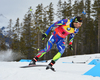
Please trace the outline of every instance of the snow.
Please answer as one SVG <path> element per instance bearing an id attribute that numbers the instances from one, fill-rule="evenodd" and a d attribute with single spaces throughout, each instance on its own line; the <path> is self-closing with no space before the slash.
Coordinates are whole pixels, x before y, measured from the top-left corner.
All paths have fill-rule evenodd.
<path id="1" fill-rule="evenodd" d="M 45 67 L 37 67 L 25 68 L 21 68 L 19 67 L 27 65 L 30 63 L 26 62 L 3 62 L 5 61 L 0 62 L 0 80 L 100 80 L 100 77 L 95 77 L 87 75 L 82 75 L 96 65 L 88 65 L 88 63 L 89 63 L 94 59 L 100 58 L 100 54 L 93 54 L 91 55 L 81 55 L 73 56 L 63 57 L 59 59 L 53 67 L 56 69 L 56 72 L 54 72 L 50 70 L 45 70 Z M 47 63 L 37 62 L 37 64 L 40 64 L 45 65 L 49 63 L 50 61 L 50 59 Z M 85 64 L 79 63 L 71 63 L 72 61 L 77 62 L 86 62 Z M 64 62 L 66 63 L 63 63 Z"/>
<path id="2" fill-rule="evenodd" d="M 13 52 L 11 49 L 7 49 L 9 50 L 1 51 L 0 52 L 0 61 L 12 61 L 22 58 L 22 57 L 25 58 L 25 56 L 20 53 Z"/>

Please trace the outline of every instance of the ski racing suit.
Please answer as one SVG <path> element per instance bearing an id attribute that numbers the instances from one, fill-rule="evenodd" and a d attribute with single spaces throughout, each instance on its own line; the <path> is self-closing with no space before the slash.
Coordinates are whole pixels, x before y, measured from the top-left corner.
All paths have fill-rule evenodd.
<path id="1" fill-rule="evenodd" d="M 36 56 L 36 57 L 40 58 L 51 49 L 54 43 L 56 43 L 57 47 L 59 51 L 53 58 L 53 62 L 54 60 L 55 62 L 61 57 L 64 52 L 65 48 L 65 43 L 64 38 L 68 35 L 70 34 L 69 43 L 69 45 L 72 45 L 73 39 L 75 35 L 75 33 L 78 33 L 79 29 L 77 28 L 72 28 L 71 22 L 72 24 L 73 19 L 68 20 L 70 19 L 64 19 L 59 21 L 58 21 L 51 25 L 45 33 L 47 35 L 48 35 L 50 31 L 51 31 L 53 27 L 56 27 L 54 31 L 50 37 L 45 48 L 39 52 L 38 53 Z"/>

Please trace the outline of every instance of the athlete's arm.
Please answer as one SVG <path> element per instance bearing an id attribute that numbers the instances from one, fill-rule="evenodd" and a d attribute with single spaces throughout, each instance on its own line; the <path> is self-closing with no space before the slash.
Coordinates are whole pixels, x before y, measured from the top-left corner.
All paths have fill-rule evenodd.
<path id="1" fill-rule="evenodd" d="M 58 21 L 51 25 L 45 33 L 46 34 L 48 35 L 51 30 L 54 28 L 52 27 L 58 27 L 60 25 L 65 25 L 67 23 L 68 19 L 65 19 Z"/>

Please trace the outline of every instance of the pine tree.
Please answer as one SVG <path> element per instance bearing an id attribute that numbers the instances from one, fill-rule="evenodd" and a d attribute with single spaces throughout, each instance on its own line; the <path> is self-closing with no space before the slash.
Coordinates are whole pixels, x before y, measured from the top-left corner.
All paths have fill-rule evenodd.
<path id="1" fill-rule="evenodd" d="M 62 18 L 62 2 L 63 1 L 59 0 L 57 6 L 57 16 L 60 21 Z"/>
<path id="2" fill-rule="evenodd" d="M 5 41 L 6 37 L 2 34 L 2 30 L 0 28 L 0 50 L 6 50 L 7 48 L 6 43 L 6 39 Z"/>
<path id="3" fill-rule="evenodd" d="M 9 24 L 7 28 L 8 28 L 8 33 L 7 38 L 8 36 L 8 43 L 9 41 L 8 45 L 9 43 L 9 48 L 11 48 L 11 42 L 13 41 L 10 40 L 12 35 L 12 23 L 13 25 L 12 20 L 11 18 L 9 21 Z"/>
<path id="4" fill-rule="evenodd" d="M 67 9 L 67 4 L 65 0 L 62 6 L 62 16 L 63 18 L 61 19 L 66 19 L 67 17 L 67 12 L 68 14 Z"/>
<path id="5" fill-rule="evenodd" d="M 20 31 L 19 18 L 17 18 L 15 26 L 13 28 L 13 32 L 12 39 L 13 37 L 12 42 L 12 50 L 18 52 L 20 52 L 20 44 L 19 43 L 20 39 L 19 35 L 20 37 Z"/>
<path id="6" fill-rule="evenodd" d="M 66 11 L 66 16 L 68 19 L 72 18 L 72 9 L 71 5 L 71 3 L 72 5 L 71 0 L 68 0 Z"/>
<path id="7" fill-rule="evenodd" d="M 100 0 L 98 0 L 98 52 L 100 52 Z"/>
<path id="8" fill-rule="evenodd" d="M 47 10 L 48 17 L 49 27 L 52 23 L 53 25 L 54 17 L 54 11 L 52 2 L 51 2 L 48 7 L 48 12 Z"/>
<path id="9" fill-rule="evenodd" d="M 91 16 L 90 18 L 91 14 L 91 8 L 90 10 L 91 6 L 91 1 L 89 0 L 87 0 L 85 4 L 86 6 L 85 5 L 86 9 L 87 17 L 86 23 L 87 22 L 85 30 L 86 28 L 85 33 L 86 46 L 84 47 L 88 47 L 86 49 L 86 53 L 90 53 L 91 51 L 91 40 L 93 39 L 89 38 L 93 35 L 89 34 L 94 31 L 92 31 L 93 27 L 93 25 L 91 23 Z M 91 28 L 92 28 L 92 29 L 91 29 Z"/>
<path id="10" fill-rule="evenodd" d="M 72 10 L 72 12 L 74 17 L 77 16 L 78 16 L 78 8 L 79 10 L 78 5 L 78 1 L 76 0 L 75 1 L 72 7 L 73 12 Z"/>
<path id="11" fill-rule="evenodd" d="M 43 8 L 43 22 L 42 20 L 43 24 L 43 28 L 42 28 L 44 32 L 47 31 L 48 28 L 46 27 L 49 27 L 49 24 L 47 16 L 48 16 L 47 12 L 49 12 L 47 10 L 48 6 L 47 6 Z"/>
<path id="12" fill-rule="evenodd" d="M 77 50 L 78 54 L 84 54 L 84 39 L 85 35 L 84 37 L 85 31 L 84 33 L 85 25 L 85 15 L 82 14 L 82 13 L 84 10 L 84 0 L 81 0 L 78 5 L 79 9 L 78 12 L 79 10 L 78 14 L 79 13 L 78 15 L 82 17 L 83 23 L 81 27 L 80 29 L 79 27 L 79 32 L 77 36 L 78 36 L 78 41 L 79 39 L 77 46 L 78 44 L 79 49 L 78 47 Z M 79 15 L 80 14 L 82 15 Z"/>
<path id="13" fill-rule="evenodd" d="M 100 21 L 100 15 L 99 17 L 100 13 L 100 0 L 95 0 L 94 3 L 93 5 L 92 3 L 92 11 L 93 15 L 92 15 L 94 18 L 94 29 L 95 33 L 94 31 L 95 37 L 95 52 L 100 52 L 100 34 L 99 36 L 100 32 L 100 23 L 99 25 Z M 98 43 L 97 44 L 97 42 L 98 42 Z M 97 45 L 98 45 L 98 46 L 97 47 Z"/>
<path id="14" fill-rule="evenodd" d="M 28 13 L 27 15 L 26 13 L 24 20 L 24 24 L 23 28 L 22 35 L 21 39 L 24 43 L 23 45 L 25 45 L 23 53 L 27 56 L 28 59 L 31 59 L 32 57 L 33 52 L 32 45 L 32 41 L 33 43 L 32 39 L 31 34 L 32 36 L 31 31 L 31 27 L 32 21 L 32 17 L 30 13 Z M 23 46 L 21 46 L 21 50 L 22 49 Z M 25 41 L 23 41 L 23 40 L 24 40 Z M 22 43 L 21 42 L 21 44 L 22 44 Z M 21 51 L 21 52 L 22 52 L 23 51 Z"/>

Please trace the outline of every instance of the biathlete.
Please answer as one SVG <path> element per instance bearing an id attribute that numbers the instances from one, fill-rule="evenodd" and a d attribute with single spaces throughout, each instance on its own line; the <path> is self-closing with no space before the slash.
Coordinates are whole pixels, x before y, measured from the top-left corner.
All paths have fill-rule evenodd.
<path id="1" fill-rule="evenodd" d="M 59 51 L 58 52 L 53 58 L 46 68 L 47 69 L 53 69 L 53 67 L 52 67 L 55 63 L 62 55 L 64 53 L 65 47 L 65 43 L 64 38 L 68 35 L 70 34 L 69 42 L 69 46 L 71 47 L 69 47 L 72 51 L 73 49 L 72 44 L 75 34 L 78 33 L 80 26 L 81 28 L 82 22 L 82 18 L 79 16 L 75 17 L 74 18 L 69 20 L 70 19 L 64 19 L 56 22 L 49 27 L 47 31 L 43 34 L 42 35 L 43 39 L 46 38 L 49 33 L 52 29 L 54 27 L 56 27 L 54 31 L 50 37 L 45 48 L 42 50 L 38 52 L 38 53 L 32 60 L 29 64 L 29 65 L 33 65 L 36 64 L 36 63 L 38 60 L 40 58 L 49 51 L 50 51 L 50 50 L 55 42 L 55 44 L 56 44 Z"/>

